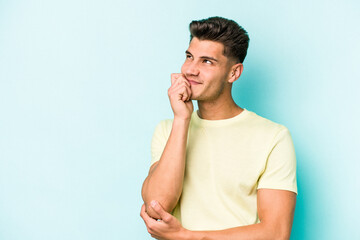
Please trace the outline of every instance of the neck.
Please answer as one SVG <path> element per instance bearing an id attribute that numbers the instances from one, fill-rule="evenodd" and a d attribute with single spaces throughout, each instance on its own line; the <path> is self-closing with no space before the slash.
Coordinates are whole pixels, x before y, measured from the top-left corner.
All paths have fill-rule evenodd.
<path id="1" fill-rule="evenodd" d="M 234 117 L 239 114 L 244 110 L 236 104 L 231 96 L 229 94 L 229 98 L 223 99 L 222 100 L 218 99 L 213 101 L 198 101 L 198 114 L 200 118 L 208 120 L 217 120 L 226 119 Z"/>

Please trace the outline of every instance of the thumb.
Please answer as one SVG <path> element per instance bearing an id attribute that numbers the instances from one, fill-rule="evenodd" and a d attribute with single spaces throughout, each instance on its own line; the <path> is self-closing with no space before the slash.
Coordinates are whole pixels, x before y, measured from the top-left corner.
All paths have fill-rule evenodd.
<path id="1" fill-rule="evenodd" d="M 154 200 L 150 202 L 151 206 L 154 210 L 160 217 L 164 222 L 168 222 L 171 218 L 171 215 L 163 209 L 163 207 L 156 201 Z"/>

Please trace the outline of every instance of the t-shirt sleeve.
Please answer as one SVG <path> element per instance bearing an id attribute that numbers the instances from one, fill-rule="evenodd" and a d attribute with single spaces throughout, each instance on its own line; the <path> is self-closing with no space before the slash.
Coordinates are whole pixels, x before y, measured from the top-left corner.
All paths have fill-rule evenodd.
<path id="1" fill-rule="evenodd" d="M 168 139 L 170 133 L 168 128 L 169 122 L 168 120 L 162 120 L 156 127 L 152 138 L 151 145 L 151 165 L 160 160 L 162 154 Z"/>
<path id="2" fill-rule="evenodd" d="M 289 130 L 285 127 L 283 127 L 276 136 L 270 149 L 270 153 L 269 153 L 264 171 L 260 177 L 258 183 L 258 189 L 265 188 L 269 189 L 273 189 L 288 190 L 297 193 L 296 168 L 296 157 L 293 142 Z"/>

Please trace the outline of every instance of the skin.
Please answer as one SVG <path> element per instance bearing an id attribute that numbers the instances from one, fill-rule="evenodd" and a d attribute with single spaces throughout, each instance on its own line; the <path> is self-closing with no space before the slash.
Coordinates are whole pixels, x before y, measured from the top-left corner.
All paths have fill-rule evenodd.
<path id="1" fill-rule="evenodd" d="M 163 240 L 200 239 L 254 239 L 289 239 L 292 225 L 296 199 L 296 194 L 289 191 L 270 189 L 259 189 L 257 193 L 257 207 L 260 223 L 256 224 L 217 231 L 191 231 L 182 227 L 181 223 L 170 214 L 176 205 L 181 194 L 185 168 L 187 134 L 193 107 L 192 100 L 197 100 L 199 109 L 197 113 L 202 119 L 215 120 L 231 118 L 241 113 L 243 109 L 235 104 L 231 94 L 232 83 L 239 78 L 243 70 L 243 65 L 223 55 L 224 47 L 221 43 L 193 38 L 186 52 L 186 59 L 181 69 L 181 73 L 175 73 L 171 75 L 171 86 L 168 91 L 169 100 L 174 114 L 174 119 L 171 133 L 160 160 L 152 165 L 144 182 L 142 190 L 142 195 L 144 202 L 140 214 L 144 221 L 148 230 L 152 237 Z"/>

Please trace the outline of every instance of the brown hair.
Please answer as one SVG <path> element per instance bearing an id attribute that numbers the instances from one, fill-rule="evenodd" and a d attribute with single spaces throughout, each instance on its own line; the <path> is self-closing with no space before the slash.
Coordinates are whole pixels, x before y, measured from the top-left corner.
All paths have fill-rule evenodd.
<path id="1" fill-rule="evenodd" d="M 249 37 L 246 31 L 234 21 L 225 18 L 219 17 L 211 17 L 206 19 L 192 21 L 189 26 L 190 32 L 190 41 L 195 37 L 201 40 L 209 40 L 219 42 L 224 45 L 224 55 L 235 60 L 237 62 L 242 63 L 246 56 L 249 43 Z"/>

